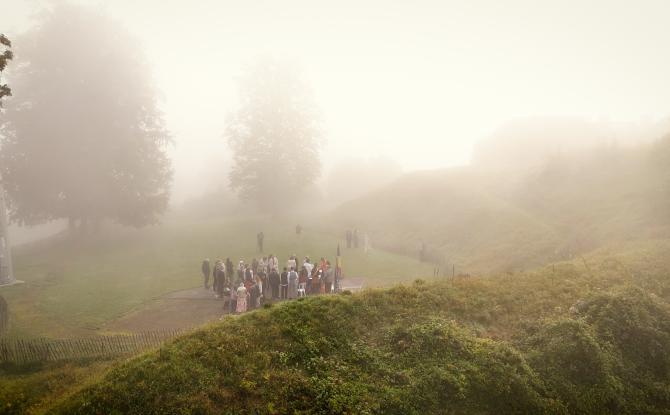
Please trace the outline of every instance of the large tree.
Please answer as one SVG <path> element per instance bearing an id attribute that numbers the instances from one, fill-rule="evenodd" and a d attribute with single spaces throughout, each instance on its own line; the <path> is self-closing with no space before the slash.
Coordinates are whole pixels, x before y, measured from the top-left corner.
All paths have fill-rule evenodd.
<path id="1" fill-rule="evenodd" d="M 256 202 L 263 211 L 275 213 L 290 208 L 296 197 L 304 195 L 321 173 L 319 155 L 321 141 L 316 108 L 309 88 L 292 65 L 280 60 L 265 58 L 252 65 L 240 82 L 240 108 L 229 116 L 225 134 L 233 153 L 233 164 L 230 176 L 231 187 L 236 190 L 242 199 Z"/>
<path id="2" fill-rule="evenodd" d="M 3 187 L 1 170 L 0 172 L 0 285 L 12 283 L 14 280 L 12 267 L 11 252 L 9 244 L 5 194 Z M 11 42 L 4 34 L 0 34 L 0 46 L 4 49 L 0 55 L 0 116 L 2 116 L 2 101 L 4 97 L 11 96 L 11 90 L 6 84 L 2 84 L 2 74 L 6 67 L 9 61 L 13 59 L 13 55 L 11 49 Z M 8 316 L 6 303 L 0 295 L 0 334 L 7 328 Z"/>
<path id="3" fill-rule="evenodd" d="M 60 3 L 43 17 L 36 29 L 15 40 L 17 65 L 12 75 L 14 97 L 8 105 L 2 131 L 0 165 L 12 203 L 12 215 L 18 222 L 30 224 L 61 218 L 86 225 L 90 221 L 111 218 L 121 223 L 138 226 L 153 222 L 167 206 L 171 173 L 170 164 L 165 152 L 168 136 L 160 114 L 148 67 L 136 40 L 121 29 L 118 24 L 91 9 L 66 3 Z"/>

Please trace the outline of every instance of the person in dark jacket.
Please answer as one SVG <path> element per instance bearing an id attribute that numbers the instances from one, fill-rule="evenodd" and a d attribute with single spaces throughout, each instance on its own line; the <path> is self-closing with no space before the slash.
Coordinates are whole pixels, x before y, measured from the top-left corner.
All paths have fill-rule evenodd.
<path id="1" fill-rule="evenodd" d="M 215 286 L 214 288 L 217 294 L 217 298 L 224 299 L 224 290 L 226 283 L 226 276 L 224 266 L 222 262 L 218 268 L 217 276 L 215 279 Z"/>
<path id="2" fill-rule="evenodd" d="M 272 297 L 272 290 L 269 275 L 264 267 L 259 274 L 262 284 L 262 295 L 263 301 L 267 303 L 267 302 L 271 301 Z"/>
<path id="3" fill-rule="evenodd" d="M 270 284 L 272 291 L 272 298 L 276 300 L 279 296 L 280 289 L 280 276 L 276 269 L 272 269 L 270 272 L 269 277 Z"/>
<path id="4" fill-rule="evenodd" d="M 211 272 L 209 259 L 204 259 L 201 266 L 201 271 L 203 275 L 204 279 L 204 285 L 205 289 L 209 289 L 209 284 L 210 272 Z"/>
<path id="5" fill-rule="evenodd" d="M 280 276 L 281 298 L 281 299 L 285 299 L 287 298 L 288 290 L 288 274 L 287 269 L 285 266 Z"/>
<path id="6" fill-rule="evenodd" d="M 219 270 L 222 265 L 220 260 L 216 260 L 214 267 L 212 270 L 212 275 L 213 279 L 212 288 L 213 291 L 216 291 L 217 280 L 218 278 Z"/>
<path id="7" fill-rule="evenodd" d="M 250 284 L 253 282 L 253 272 L 249 264 L 246 264 L 245 266 L 244 277 L 245 285 Z"/>
<path id="8" fill-rule="evenodd" d="M 258 299 L 260 296 L 260 289 L 258 285 L 254 280 L 249 290 L 249 300 L 248 309 L 254 309 L 257 307 L 258 303 Z"/>
<path id="9" fill-rule="evenodd" d="M 234 271 L 234 266 L 230 258 L 227 258 L 225 262 L 225 270 L 226 274 L 231 281 L 231 283 L 233 282 L 232 279 L 233 279 Z"/>

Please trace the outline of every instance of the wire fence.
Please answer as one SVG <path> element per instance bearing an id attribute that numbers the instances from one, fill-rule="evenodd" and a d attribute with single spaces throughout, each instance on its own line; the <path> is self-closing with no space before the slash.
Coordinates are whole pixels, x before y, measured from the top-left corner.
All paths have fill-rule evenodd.
<path id="1" fill-rule="evenodd" d="M 166 341 L 182 334 L 185 330 L 162 330 L 158 331 L 150 331 L 125 335 L 96 336 L 76 338 L 60 339 L 34 338 L 29 339 L 9 338 L 0 338 L 0 363 L 11 363 L 18 364 L 87 358 L 101 358 L 132 354 L 160 345 Z"/>

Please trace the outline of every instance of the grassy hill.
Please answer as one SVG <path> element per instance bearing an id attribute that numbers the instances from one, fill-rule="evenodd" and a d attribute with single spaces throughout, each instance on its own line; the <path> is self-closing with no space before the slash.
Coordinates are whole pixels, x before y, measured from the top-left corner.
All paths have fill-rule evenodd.
<path id="1" fill-rule="evenodd" d="M 420 280 L 409 286 L 367 291 L 360 294 L 317 297 L 285 303 L 213 324 L 113 368 L 103 377 L 51 408 L 54 413 L 123 413 L 134 414 L 171 413 L 446 413 L 454 414 L 501 413 L 668 413 L 670 409 L 670 263 L 667 257 L 670 241 L 658 240 L 602 249 L 578 261 L 561 262 L 534 271 L 491 278 L 462 278 L 428 283 Z"/>
<path id="2" fill-rule="evenodd" d="M 329 214 L 325 222 L 335 225 L 338 231 L 355 227 L 370 234 L 373 245 L 416 256 L 422 243 L 427 245 L 429 261 L 448 265 L 455 264 L 458 271 L 468 273 L 518 271 L 550 262 L 569 259 L 612 242 L 670 236 L 670 138 L 655 144 L 647 144 L 634 148 L 609 147 L 592 149 L 578 154 L 556 154 L 531 169 L 513 169 L 506 164 L 504 168 L 477 164 L 467 167 L 409 174 L 384 189 L 342 205 Z"/>
<path id="3" fill-rule="evenodd" d="M 328 216 L 328 222 L 340 224 L 341 228 L 354 227 L 369 233 L 373 245 L 400 252 L 417 257 L 422 242 L 427 244 L 429 261 L 456 265 L 459 272 L 475 272 L 505 269 L 517 269 L 521 266 L 535 266 L 545 263 L 560 242 L 555 230 L 525 211 L 490 192 L 478 183 L 478 178 L 469 167 L 455 170 L 427 172 L 411 174 L 397 181 L 393 185 L 365 197 L 344 204 Z"/>
<path id="4" fill-rule="evenodd" d="M 283 262 L 290 254 L 308 255 L 318 260 L 321 256 L 334 259 L 338 242 L 335 236 L 306 229 L 301 237 L 296 236 L 292 225 L 257 219 L 238 220 L 210 220 L 202 222 L 171 220 L 160 226 L 138 230 L 114 228 L 106 229 L 102 234 L 84 239 L 55 238 L 16 250 L 15 276 L 26 283 L 1 289 L 11 309 L 10 335 L 64 337 L 92 334 L 104 324 L 132 310 L 140 308 L 153 299 L 172 291 L 201 286 L 200 262 L 206 257 L 212 259 L 230 257 L 234 262 L 242 258 L 248 261 L 260 255 L 256 252 L 256 233 L 264 230 L 266 251 L 278 255 Z M 360 250 L 345 250 L 343 256 L 345 277 L 363 278 L 368 286 L 390 285 L 432 273 L 430 266 L 403 256 L 376 250 L 366 255 Z"/>

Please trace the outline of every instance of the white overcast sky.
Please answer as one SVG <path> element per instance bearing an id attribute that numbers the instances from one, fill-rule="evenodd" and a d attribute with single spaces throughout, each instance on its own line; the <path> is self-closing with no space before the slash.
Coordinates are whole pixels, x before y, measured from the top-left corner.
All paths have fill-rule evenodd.
<path id="1" fill-rule="evenodd" d="M 288 56 L 299 62 L 311 83 L 323 115 L 327 144 L 324 155 L 327 165 L 346 156 L 371 157 L 384 156 L 397 160 L 406 170 L 449 166 L 468 163 L 475 142 L 511 119 L 532 116 L 571 115 L 614 121 L 649 121 L 670 115 L 670 1 L 633 0 L 510 0 L 472 1 L 381 0 L 333 1 L 303 0 L 242 1 L 208 0 L 76 0 L 105 10 L 142 41 L 164 99 L 163 108 L 175 141 L 176 189 L 181 198 L 203 190 L 192 183 L 207 176 L 208 166 L 226 158 L 227 148 L 221 137 L 226 113 L 234 108 L 236 99 L 235 78 L 247 62 L 262 54 Z M 14 35 L 31 27 L 30 15 L 44 2 L 37 0 L 0 0 L 0 32 Z"/>

